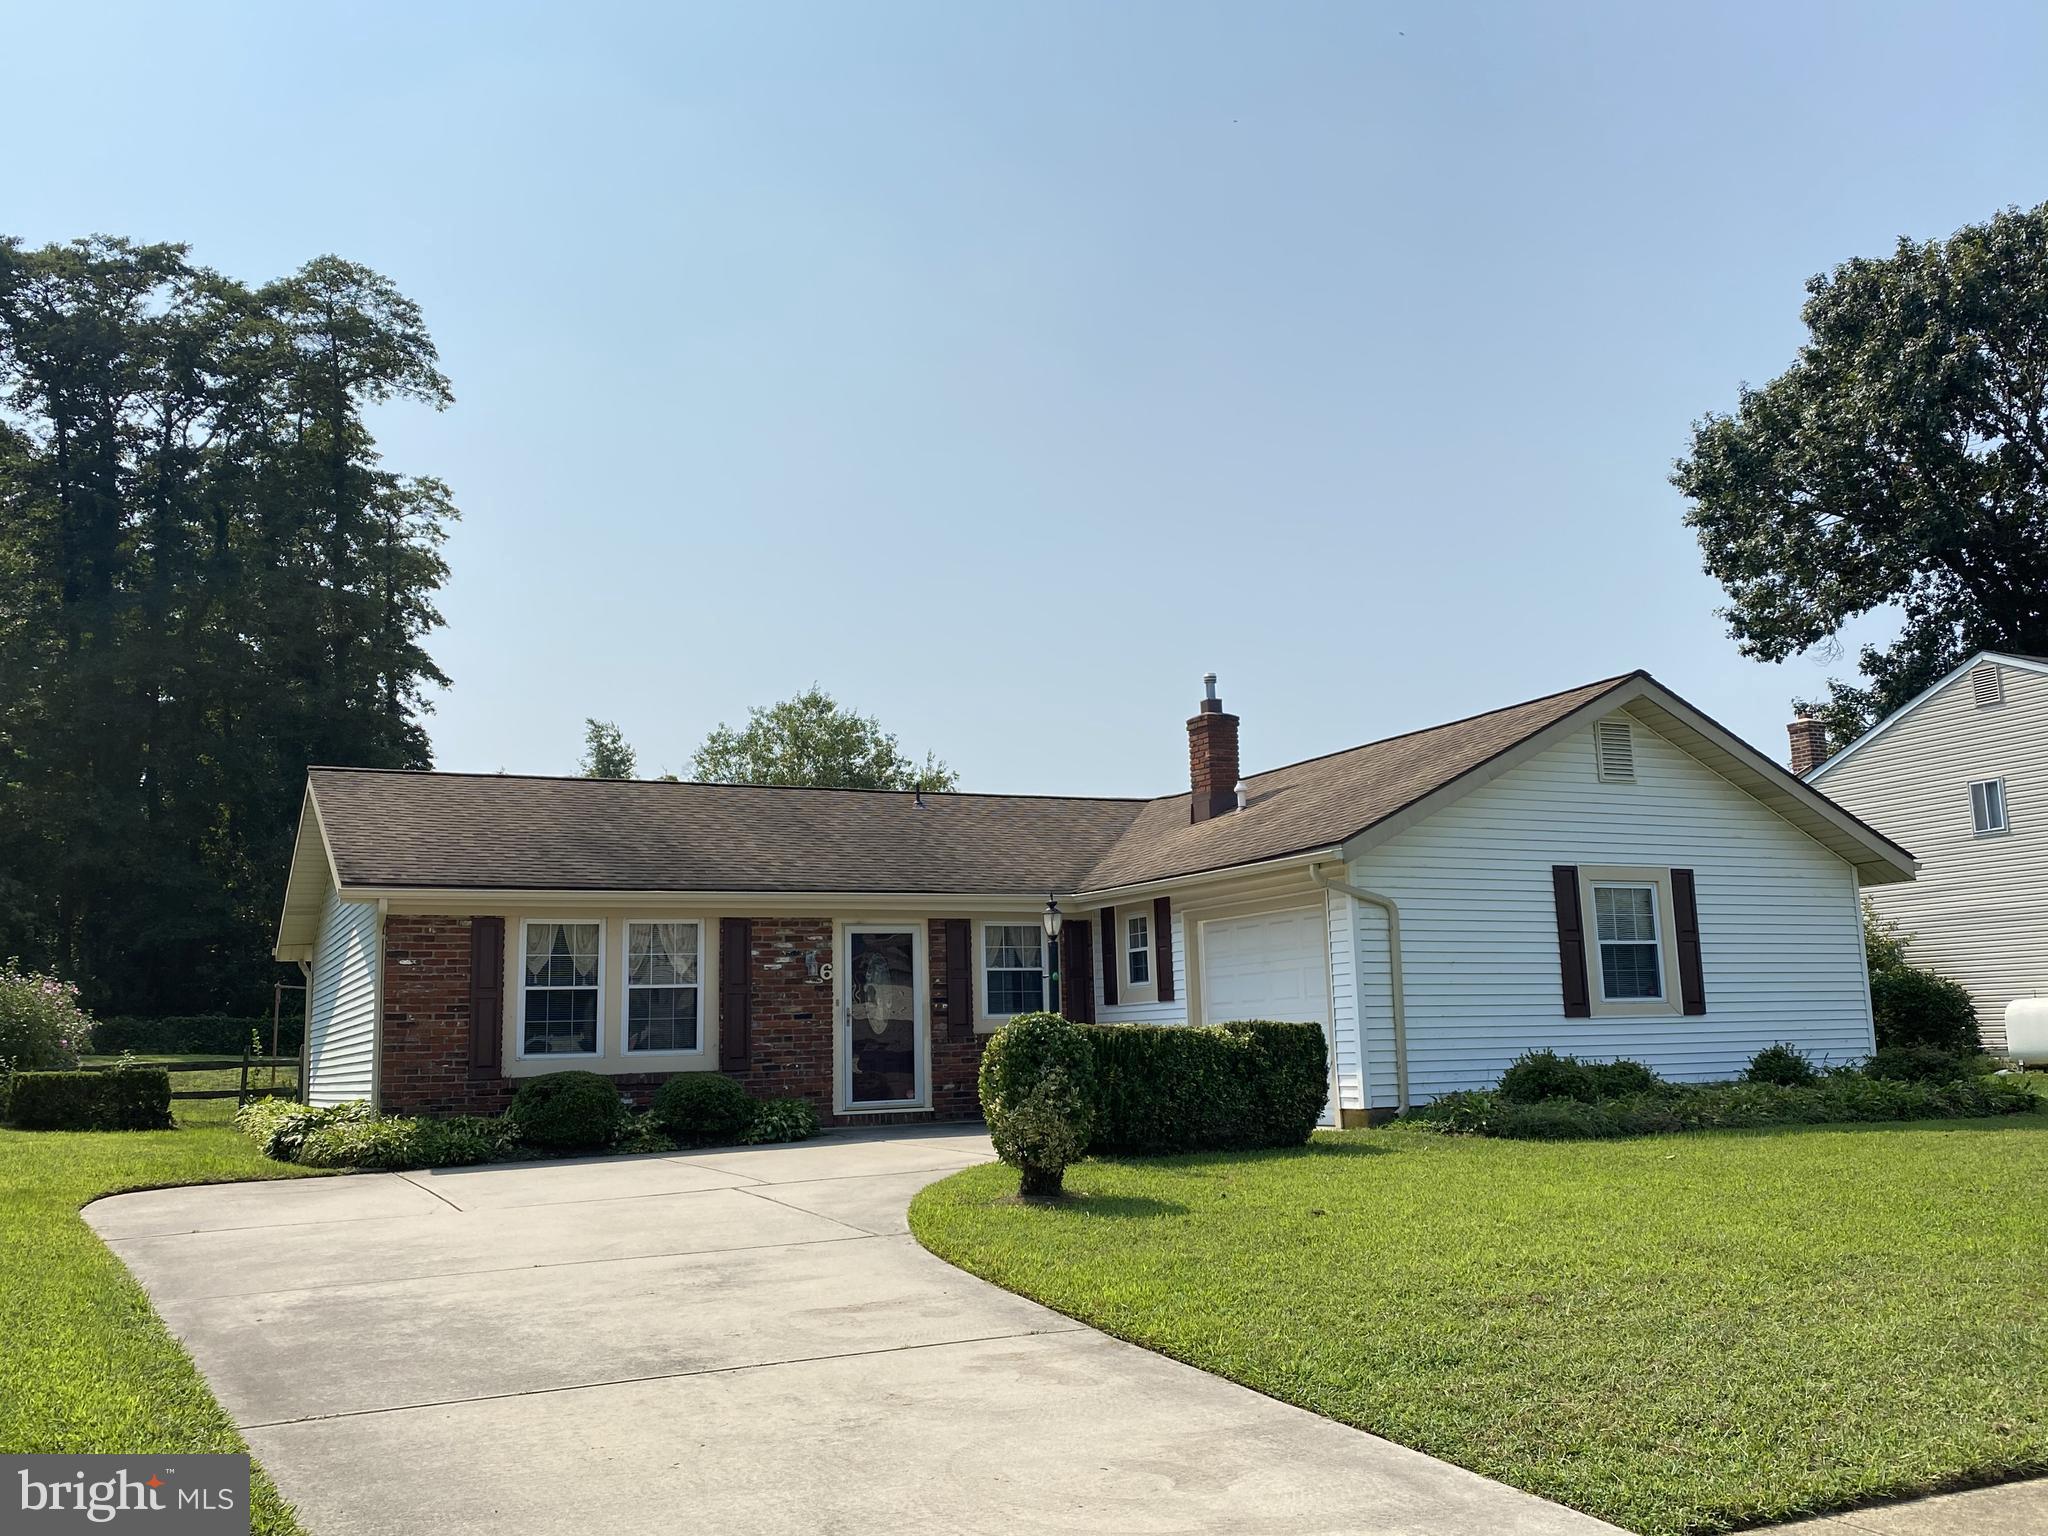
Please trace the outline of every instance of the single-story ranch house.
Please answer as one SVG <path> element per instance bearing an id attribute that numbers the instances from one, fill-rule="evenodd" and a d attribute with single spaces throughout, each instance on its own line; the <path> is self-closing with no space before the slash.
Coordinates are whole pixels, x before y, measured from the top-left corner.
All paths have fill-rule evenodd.
<path id="1" fill-rule="evenodd" d="M 1674 1079 L 1723 1078 L 1778 1040 L 1838 1061 L 1873 1047 L 1858 889 L 1913 878 L 1912 856 L 1639 672 L 1241 779 L 1238 720 L 1209 692 L 1188 724 L 1191 789 L 1153 800 L 860 791 L 313 768 L 274 954 L 309 971 L 308 1095 L 315 1104 L 367 1098 L 389 1113 L 497 1112 L 523 1077 L 575 1066 L 614 1075 L 637 1100 L 673 1072 L 723 1071 L 759 1094 L 806 1097 L 827 1123 L 974 1117 L 981 1042 L 1008 1017 L 1045 1006 L 1096 1021 L 1310 1020 L 1331 1040 L 1331 1121 L 1353 1124 L 1454 1089 L 1486 1086 L 1526 1048 L 1640 1058 Z"/>

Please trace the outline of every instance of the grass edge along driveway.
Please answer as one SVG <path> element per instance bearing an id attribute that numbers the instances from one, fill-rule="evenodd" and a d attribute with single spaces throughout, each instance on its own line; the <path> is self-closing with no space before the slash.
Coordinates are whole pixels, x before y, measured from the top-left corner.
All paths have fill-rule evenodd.
<path id="1" fill-rule="evenodd" d="M 1059 1208 L 995 1203 L 1016 1190 L 1015 1172 L 999 1164 L 962 1171 L 917 1195 L 911 1230 L 928 1249 L 968 1271 L 1122 1337 L 1298 1405 L 1653 1536 L 1687 1536 L 2048 1470 L 2048 1269 L 2039 1259 L 2048 1220 L 2048 1122 L 2028 1118 L 1714 1133 L 1611 1142 L 1546 1143 L 1444 1138 L 1403 1131 L 1321 1133 L 1302 1151 L 1087 1162 L 1069 1170 L 1068 1188 L 1085 1197 Z"/>
<path id="2" fill-rule="evenodd" d="M 85 1225 L 78 1211 L 94 1198 L 134 1189 L 300 1176 L 314 1172 L 267 1159 L 231 1126 L 232 1100 L 176 1106 L 180 1127 L 166 1132 L 29 1132 L 0 1128 L 0 1339 L 0 1448 L 10 1453 L 122 1453 L 247 1452 L 247 1445 L 121 1260 Z M 259 1467 L 252 1484 L 252 1530 L 262 1536 L 300 1536 L 301 1525 Z"/>

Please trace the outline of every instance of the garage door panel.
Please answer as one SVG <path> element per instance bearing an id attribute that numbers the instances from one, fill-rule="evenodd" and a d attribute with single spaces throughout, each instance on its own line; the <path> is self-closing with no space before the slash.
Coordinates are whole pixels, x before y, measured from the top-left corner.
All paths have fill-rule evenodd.
<path id="1" fill-rule="evenodd" d="M 1203 924 L 1204 1018 L 1210 1022 L 1258 1018 L 1327 1023 L 1328 1012 L 1324 925 L 1321 911 L 1306 909 L 1247 918 L 1213 921 Z"/>

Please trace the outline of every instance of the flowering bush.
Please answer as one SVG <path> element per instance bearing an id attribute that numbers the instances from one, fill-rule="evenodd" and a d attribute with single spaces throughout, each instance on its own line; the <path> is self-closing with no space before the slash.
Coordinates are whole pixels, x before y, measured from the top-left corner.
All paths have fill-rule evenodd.
<path id="1" fill-rule="evenodd" d="M 53 977 L 22 970 L 15 959 L 0 963 L 0 1069 L 19 1071 L 71 1070 L 77 1066 L 79 1053 L 86 1041 L 93 1021 L 78 1004 L 76 987 Z"/>

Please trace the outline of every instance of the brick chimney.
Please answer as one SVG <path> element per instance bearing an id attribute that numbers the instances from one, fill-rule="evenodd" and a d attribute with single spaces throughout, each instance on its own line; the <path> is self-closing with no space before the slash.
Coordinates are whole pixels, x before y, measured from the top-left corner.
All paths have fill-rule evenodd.
<path id="1" fill-rule="evenodd" d="M 1822 722 L 1802 714 L 1788 724 L 1790 744 L 1790 766 L 1793 773 L 1802 777 L 1830 757 L 1825 727 Z"/>
<path id="2" fill-rule="evenodd" d="M 1198 713 L 1187 721 L 1191 782 L 1190 821 L 1195 824 L 1237 809 L 1236 789 L 1240 776 L 1238 717 L 1224 712 L 1216 689 L 1217 677 L 1212 673 L 1204 676 L 1205 696 L 1198 706 Z"/>

